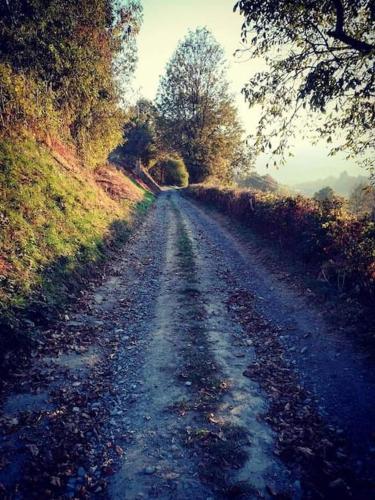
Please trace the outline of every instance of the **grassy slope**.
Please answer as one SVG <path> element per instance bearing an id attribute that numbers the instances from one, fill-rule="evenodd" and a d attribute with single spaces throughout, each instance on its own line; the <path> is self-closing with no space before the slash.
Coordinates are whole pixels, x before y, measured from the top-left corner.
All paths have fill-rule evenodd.
<path id="1" fill-rule="evenodd" d="M 108 165 L 101 168 L 95 173 L 82 167 L 70 153 L 63 157 L 60 150 L 58 155 L 30 139 L 20 143 L 9 141 L 0 141 L 0 314 L 4 340 L 4 331 L 9 338 L 8 324 L 17 324 L 16 317 L 33 304 L 40 312 L 57 306 L 73 293 L 84 273 L 89 271 L 90 264 L 103 260 L 108 247 L 126 238 L 137 214 L 144 211 L 152 201 L 153 196 L 141 186 L 129 180 L 123 173 Z M 13 341 L 7 337 L 7 343 Z"/>

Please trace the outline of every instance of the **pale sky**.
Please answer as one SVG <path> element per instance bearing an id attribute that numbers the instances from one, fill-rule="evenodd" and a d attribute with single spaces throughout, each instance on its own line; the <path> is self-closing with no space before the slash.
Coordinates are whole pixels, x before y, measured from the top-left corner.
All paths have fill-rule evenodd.
<path id="1" fill-rule="evenodd" d="M 138 90 L 139 95 L 154 100 L 160 76 L 164 73 L 165 66 L 175 49 L 179 40 L 183 39 L 189 29 L 206 26 L 224 48 L 229 65 L 228 77 L 231 82 L 232 89 L 236 96 L 239 113 L 247 133 L 254 132 L 257 121 L 257 111 L 248 108 L 240 92 L 244 84 L 260 64 L 244 60 L 239 61 L 232 55 L 240 46 L 240 32 L 242 17 L 237 13 L 233 13 L 234 0 L 143 0 L 144 14 L 144 21 L 138 40 L 139 60 L 135 78 L 134 88 Z M 313 146 L 297 137 L 294 142 L 294 156 L 283 166 L 278 169 L 265 167 L 266 159 L 260 158 L 257 163 L 257 171 L 262 174 L 269 173 L 280 182 L 290 184 L 338 174 L 345 169 L 351 174 L 365 174 L 364 170 L 356 166 L 354 162 L 346 160 L 344 154 L 328 157 L 328 149 L 323 143 Z"/>

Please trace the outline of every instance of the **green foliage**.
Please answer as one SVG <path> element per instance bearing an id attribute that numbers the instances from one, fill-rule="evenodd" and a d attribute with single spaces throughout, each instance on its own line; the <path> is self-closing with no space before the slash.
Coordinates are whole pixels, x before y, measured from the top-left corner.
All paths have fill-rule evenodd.
<path id="1" fill-rule="evenodd" d="M 156 111 L 152 103 L 143 99 L 138 101 L 134 107 L 130 108 L 129 115 L 124 127 L 123 136 L 123 145 L 120 146 L 117 151 L 124 159 L 126 164 L 131 167 L 136 167 L 139 160 L 145 168 L 150 167 L 158 155 L 158 142 L 156 130 Z"/>
<path id="2" fill-rule="evenodd" d="M 234 6 L 244 18 L 242 29 L 242 40 L 250 42 L 246 50 L 253 59 L 264 58 L 266 70 L 254 74 L 243 90 L 244 96 L 251 105 L 261 105 L 263 111 L 254 140 L 254 152 L 261 153 L 268 151 L 283 158 L 298 122 L 305 109 L 311 111 L 308 124 L 317 137 L 324 137 L 330 144 L 336 131 L 343 140 L 340 145 L 332 149 L 332 153 L 344 149 L 361 160 L 369 167 L 374 167 L 374 137 L 373 130 L 375 122 L 374 103 L 374 62 L 375 50 L 374 35 L 375 21 L 373 0 L 324 0 L 318 3 L 307 0 L 238 0 Z"/>
<path id="3" fill-rule="evenodd" d="M 181 158 L 177 157 L 168 157 L 170 158 L 165 158 L 157 162 L 153 168 L 150 171 L 151 174 L 160 185 L 168 185 L 182 187 L 187 187 L 189 180 L 189 174 L 187 170 L 186 166 L 184 162 Z"/>
<path id="4" fill-rule="evenodd" d="M 375 188 L 367 184 L 361 183 L 356 186 L 353 190 L 350 196 L 349 203 L 350 210 L 355 214 L 359 216 L 370 216 L 375 222 Z"/>
<path id="5" fill-rule="evenodd" d="M 97 106 L 95 110 L 91 109 L 90 125 L 80 128 L 77 133 L 76 140 L 78 147 L 78 151 L 84 162 L 88 166 L 94 168 L 98 165 L 102 164 L 106 162 L 109 154 L 122 140 L 122 125 L 124 118 L 124 113 L 114 106 L 111 112 L 104 102 L 101 106 Z"/>
<path id="6" fill-rule="evenodd" d="M 73 168 L 69 173 L 54 159 L 47 149 L 30 140 L 17 143 L 10 140 L 1 140 L 0 145 L 0 183 L 1 187 L 0 210 L 0 317 L 15 320 L 14 312 L 24 309 L 36 300 L 40 303 L 40 315 L 44 306 L 55 306 L 69 295 L 79 283 L 81 268 L 89 266 L 103 259 L 106 246 L 116 239 L 127 237 L 137 205 L 143 211 L 150 202 L 143 189 L 135 186 L 121 173 L 108 167 L 103 167 L 108 174 L 104 191 L 91 171 Z"/>
<path id="7" fill-rule="evenodd" d="M 345 200 L 342 196 L 337 195 L 331 187 L 328 186 L 321 189 L 313 195 L 313 199 L 319 204 L 321 209 L 326 213 L 340 213 L 343 208 L 345 204 Z"/>
<path id="8" fill-rule="evenodd" d="M 221 189 L 214 187 L 195 186 L 189 188 L 189 193 L 199 200 L 212 204 L 220 210 L 234 217 L 272 241 L 276 241 L 296 255 L 301 261 L 306 262 L 321 280 L 333 283 L 341 290 L 348 290 L 373 300 L 375 295 L 375 223 L 368 219 L 360 220 L 347 212 L 343 207 L 336 204 L 322 203 L 301 196 L 291 197 L 257 191 Z"/>
<path id="9" fill-rule="evenodd" d="M 26 76 L 13 70 L 9 64 L 0 63 L 0 129 L 3 134 L 18 134 L 26 126 L 33 131 L 41 135 L 48 129 L 52 132 L 56 131 L 61 123 L 60 114 L 54 107 L 54 93 L 39 80 L 30 75 Z"/>
<path id="10" fill-rule="evenodd" d="M 96 165 L 105 161 L 108 154 L 121 140 L 123 115 L 119 110 L 120 95 L 119 72 L 124 81 L 133 73 L 135 61 L 135 41 L 141 19 L 141 10 L 137 2 L 120 3 L 109 0 L 48 0 L 14 0 L 11 5 L 3 1 L 0 7 L 0 35 L 1 91 L 2 97 L 0 111 L 3 125 L 12 129 L 17 124 L 22 124 L 24 128 L 39 134 L 53 131 L 58 128 L 60 136 L 73 140 L 87 164 Z M 31 91 L 29 97 L 24 91 L 29 87 Z M 51 131 L 51 122 L 56 126 Z M 13 97 L 13 105 L 9 104 Z"/>
<path id="11" fill-rule="evenodd" d="M 321 189 L 314 194 L 313 198 L 317 201 L 322 202 L 327 201 L 331 201 L 335 198 L 335 194 L 333 189 L 328 186 Z"/>
<path id="12" fill-rule="evenodd" d="M 203 27 L 189 33 L 179 45 L 167 66 L 165 75 L 161 79 L 157 97 L 157 106 L 160 117 L 159 122 L 165 144 L 167 150 L 178 152 L 184 159 L 192 182 L 199 182 L 211 177 L 223 182 L 229 182 L 237 165 L 240 153 L 244 148 L 243 131 L 239 122 L 233 98 L 229 93 L 226 72 L 226 64 L 223 50 L 209 31 Z"/>

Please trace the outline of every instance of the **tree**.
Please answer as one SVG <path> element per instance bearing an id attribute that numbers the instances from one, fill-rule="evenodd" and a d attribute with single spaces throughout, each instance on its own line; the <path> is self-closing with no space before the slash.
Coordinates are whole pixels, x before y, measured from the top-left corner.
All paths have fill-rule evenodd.
<path id="1" fill-rule="evenodd" d="M 226 74 L 226 64 L 223 50 L 206 28 L 200 28 L 190 32 L 178 46 L 167 66 L 165 74 L 161 79 L 156 101 L 160 117 L 160 126 L 163 133 L 166 148 L 177 151 L 184 159 L 192 182 L 200 182 L 210 177 L 226 182 L 231 179 L 234 160 L 238 157 L 238 151 L 244 143 L 242 137 L 243 133 L 232 97 L 229 92 Z"/>
<path id="2" fill-rule="evenodd" d="M 333 200 L 335 196 L 335 192 L 334 191 L 331 187 L 328 186 L 321 189 L 315 193 L 313 197 L 316 201 L 321 202 L 329 201 L 329 202 Z"/>
<path id="3" fill-rule="evenodd" d="M 8 67 L 13 71 L 10 86 L 19 78 L 30 82 L 30 88 L 36 87 L 38 91 L 30 99 L 37 104 L 41 99 L 39 94 L 48 93 L 52 100 L 51 107 L 59 114 L 58 133 L 74 141 L 83 157 L 94 164 L 105 160 L 108 153 L 121 139 L 121 126 L 124 118 L 119 108 L 120 98 L 120 73 L 123 80 L 127 81 L 133 72 L 136 59 L 135 42 L 142 18 L 141 7 L 137 1 L 87 0 L 15 0 L 11 2 L 3 1 L 0 5 L 0 76 L 9 74 Z M 0 113 L 5 112 L 7 96 L 11 95 L 2 78 L 0 82 L 2 99 Z M 36 116 L 40 110 L 36 109 Z"/>
<path id="4" fill-rule="evenodd" d="M 154 166 L 151 168 L 150 173 L 155 180 L 161 185 L 169 185 L 173 186 L 186 187 L 188 184 L 189 179 L 189 175 L 186 167 L 184 162 L 181 158 L 176 155 L 172 156 L 167 156 L 156 162 Z"/>
<path id="5" fill-rule="evenodd" d="M 326 215 L 330 214 L 329 217 L 333 217 L 345 211 L 346 207 L 345 199 L 337 194 L 331 187 L 328 186 L 321 189 L 314 194 L 313 199 L 315 200 L 322 211 L 322 213 Z"/>
<path id="6" fill-rule="evenodd" d="M 294 133 L 298 119 L 305 108 L 314 114 L 314 129 L 319 137 L 323 137 L 331 144 L 335 132 L 339 131 L 342 137 L 340 144 L 330 151 L 346 150 L 370 169 L 375 168 L 373 151 L 375 143 L 373 131 L 375 120 L 375 84 L 374 61 L 375 8 L 373 0 L 323 0 L 319 2 L 314 0 L 239 0 L 234 7 L 244 18 L 242 37 L 244 42 L 250 38 L 251 47 L 246 48 L 253 58 L 264 58 L 266 69 L 255 74 L 242 91 L 250 105 L 260 104 L 263 112 L 254 139 L 254 149 L 257 153 L 269 151 L 284 158 L 290 139 Z"/>
<path id="7" fill-rule="evenodd" d="M 130 116 L 124 127 L 124 144 L 119 148 L 119 152 L 123 155 L 128 165 L 133 167 L 137 166 L 138 160 L 146 168 L 150 167 L 153 161 L 156 160 L 159 151 L 156 130 L 156 112 L 155 108 L 151 102 L 145 99 L 140 99 L 130 110 Z"/>
<path id="8" fill-rule="evenodd" d="M 360 183 L 353 190 L 350 196 L 349 203 L 350 210 L 357 215 L 361 216 L 366 215 L 371 215 L 373 219 L 375 216 L 375 189 L 374 187 L 364 183 Z"/>

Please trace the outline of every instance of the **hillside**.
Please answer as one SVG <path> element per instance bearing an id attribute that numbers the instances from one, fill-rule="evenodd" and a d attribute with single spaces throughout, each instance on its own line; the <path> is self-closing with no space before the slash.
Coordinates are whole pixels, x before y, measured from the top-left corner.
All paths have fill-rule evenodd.
<path id="1" fill-rule="evenodd" d="M 41 321 L 76 292 L 85 273 L 103 259 L 107 250 L 117 242 L 126 240 L 130 230 L 137 218 L 152 201 L 153 196 L 149 190 L 128 177 L 112 165 L 106 164 L 94 170 L 87 168 L 75 155 L 73 149 L 55 140 L 50 148 L 30 138 L 19 142 L 12 140 L 2 140 L 0 144 L 0 184 L 2 189 L 0 203 L 0 266 L 1 340 L 2 346 L 14 343 L 14 339 L 8 328 L 20 326 L 21 313 L 28 312 L 28 320 Z"/>
<path id="2" fill-rule="evenodd" d="M 292 186 L 293 189 L 300 193 L 308 196 L 312 196 L 316 192 L 325 187 L 329 186 L 337 193 L 345 197 L 349 197 L 353 189 L 360 184 L 368 182 L 368 177 L 363 175 L 353 176 L 349 175 L 345 170 L 338 176 L 331 176 L 321 179 L 299 183 Z"/>
<path id="3" fill-rule="evenodd" d="M 276 180 L 271 177 L 273 176 L 267 175 L 261 175 L 255 172 L 253 172 L 245 178 L 238 180 L 237 183 L 239 187 L 248 188 L 267 192 L 273 192 L 277 191 L 281 187 Z"/>

